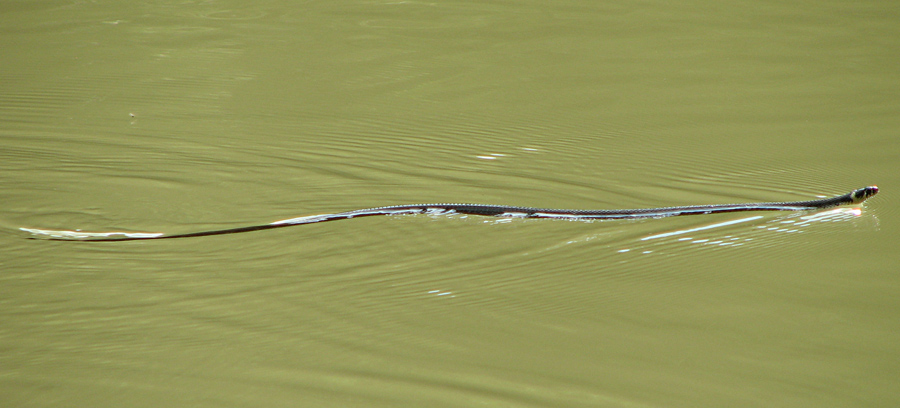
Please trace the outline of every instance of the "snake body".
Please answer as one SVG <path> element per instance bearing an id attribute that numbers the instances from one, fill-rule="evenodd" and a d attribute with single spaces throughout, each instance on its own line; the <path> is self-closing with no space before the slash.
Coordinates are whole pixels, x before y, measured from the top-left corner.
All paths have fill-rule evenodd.
<path id="1" fill-rule="evenodd" d="M 21 230 L 50 239 L 60 240 L 117 241 L 197 237 L 238 233 L 354 218 L 381 215 L 429 214 L 437 215 L 456 214 L 501 217 L 528 218 L 549 218 L 573 220 L 598 220 L 652 218 L 689 215 L 749 211 L 795 211 L 814 210 L 861 203 L 878 192 L 877 186 L 868 186 L 840 196 L 806 201 L 769 202 L 736 204 L 718 204 L 635 209 L 590 210 L 538 208 L 500 205 L 448 203 L 401 205 L 363 209 L 337 213 L 306 216 L 277 221 L 267 224 L 216 230 L 177 234 L 118 232 L 107 232 L 97 233 L 74 231 L 56 231 L 22 228 Z"/>

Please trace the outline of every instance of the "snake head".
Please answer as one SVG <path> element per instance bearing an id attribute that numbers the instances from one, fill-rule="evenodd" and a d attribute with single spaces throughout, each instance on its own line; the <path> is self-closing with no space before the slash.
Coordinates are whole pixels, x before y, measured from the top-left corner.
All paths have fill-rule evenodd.
<path id="1" fill-rule="evenodd" d="M 852 204 L 858 204 L 873 196 L 878 193 L 878 186 L 870 186 L 862 188 L 853 191 L 850 195 L 852 202 Z"/>

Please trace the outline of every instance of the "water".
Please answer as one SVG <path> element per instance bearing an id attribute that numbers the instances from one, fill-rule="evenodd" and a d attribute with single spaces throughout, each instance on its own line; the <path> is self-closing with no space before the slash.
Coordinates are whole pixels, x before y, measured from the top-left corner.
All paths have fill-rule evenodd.
<path id="1" fill-rule="evenodd" d="M 898 158 L 898 10 L 891 2 L 751 3 L 716 7 L 703 3 L 604 5 L 587 2 L 554 3 L 272 2 L 72 2 L 10 3 L 0 6 L 0 185 L 0 280 L 0 399 L 8 406 L 288 406 L 896 406 L 900 351 L 896 270 Z M 418 216 L 376 217 L 234 235 L 165 241 L 87 243 L 32 240 L 19 227 L 178 233 L 264 223 L 303 215 L 418 202 L 468 202 L 566 208 L 621 208 L 806 199 L 840 194 L 875 183 L 883 192 L 861 206 L 811 213 L 742 213 L 649 220 L 597 222 Z"/>

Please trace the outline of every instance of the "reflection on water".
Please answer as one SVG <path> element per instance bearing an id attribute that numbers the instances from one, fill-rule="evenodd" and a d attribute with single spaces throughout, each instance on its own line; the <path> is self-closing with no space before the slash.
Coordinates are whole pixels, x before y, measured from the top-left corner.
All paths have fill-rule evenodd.
<path id="1" fill-rule="evenodd" d="M 876 3 L 819 4 L 815 11 L 788 3 L 721 7 L 691 4 L 598 5 L 593 2 L 489 4 L 402 2 L 247 3 L 197 2 L 7 4 L 0 16 L 3 68 L 0 72 L 0 242 L 1 396 L 9 406 L 111 405 L 260 406 L 760 406 L 897 406 L 898 307 L 892 182 L 897 182 L 895 39 L 900 37 L 887 6 Z M 583 222 L 450 216 L 392 216 L 194 239 L 112 243 L 29 240 L 21 227 L 43 230 L 187 232 L 256 224 L 293 217 L 415 202 L 474 202 L 556 208 L 630 208 L 811 198 L 876 182 L 886 191 L 862 207 L 816 212 L 717 215 L 624 221 Z"/>

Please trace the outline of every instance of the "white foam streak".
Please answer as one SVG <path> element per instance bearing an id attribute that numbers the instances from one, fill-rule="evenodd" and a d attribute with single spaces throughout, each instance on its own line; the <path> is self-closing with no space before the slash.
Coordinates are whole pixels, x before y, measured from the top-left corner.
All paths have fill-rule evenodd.
<path id="1" fill-rule="evenodd" d="M 641 239 L 643 241 L 660 238 L 684 234 L 699 231 L 711 229 L 726 226 L 756 220 L 764 217 L 762 216 L 755 216 L 751 217 L 723 222 L 690 229 L 682 230 L 659 234 L 649 236 Z"/>
<path id="2" fill-rule="evenodd" d="M 300 224 L 319 222 L 324 220 L 333 215 L 334 214 L 326 214 L 320 215 L 305 216 L 288 219 L 277 221 L 270 223 L 270 225 Z"/>
<path id="3" fill-rule="evenodd" d="M 119 237 L 128 238 L 155 238 L 164 235 L 163 233 L 124 232 L 90 232 L 59 230 L 47 230 L 27 228 L 19 228 L 20 230 L 41 236 L 60 239 L 74 239 L 107 238 Z"/>

